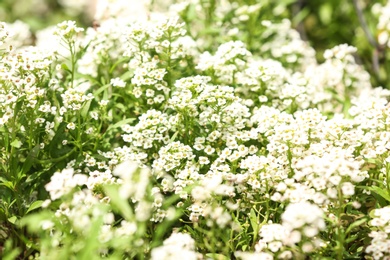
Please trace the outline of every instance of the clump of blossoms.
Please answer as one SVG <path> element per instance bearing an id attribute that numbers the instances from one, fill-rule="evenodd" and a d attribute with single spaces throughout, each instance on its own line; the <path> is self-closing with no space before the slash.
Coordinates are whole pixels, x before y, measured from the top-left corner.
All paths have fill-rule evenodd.
<path id="1" fill-rule="evenodd" d="M 310 67 L 308 66 L 316 64 L 315 57 L 315 51 L 309 46 L 307 42 L 303 41 L 297 31 L 291 28 L 291 21 L 286 19 L 279 23 L 272 23 L 269 21 L 262 21 L 262 26 L 266 26 L 266 29 L 262 35 L 262 38 L 270 38 L 270 40 L 261 46 L 261 51 L 282 62 L 288 67 L 292 65 L 301 68 Z"/>
<path id="2" fill-rule="evenodd" d="M 390 5 L 388 1 L 385 5 L 381 5 L 380 3 L 377 3 L 372 6 L 372 11 L 377 17 L 378 15 L 378 20 L 377 29 L 379 33 L 378 32 L 377 39 L 379 44 L 384 46 L 389 47 L 389 20 L 388 22 L 390 15 L 389 9 L 390 11 Z"/>
<path id="3" fill-rule="evenodd" d="M 275 254 L 282 259 L 293 259 L 293 253 L 291 252 L 297 250 L 296 245 L 299 245 L 298 249 L 302 254 L 307 255 L 321 247 L 323 243 L 317 236 L 321 231 L 325 229 L 324 212 L 317 206 L 304 201 L 300 203 L 293 203 L 288 205 L 285 211 L 282 215 L 282 224 L 266 224 L 261 227 L 259 234 L 261 238 L 255 248 L 257 252 L 269 252 Z"/>
<path id="4" fill-rule="evenodd" d="M 370 245 L 365 249 L 366 253 L 370 254 L 374 259 L 386 259 L 389 255 L 390 241 L 389 237 L 390 229 L 390 207 L 385 207 L 383 208 L 376 209 L 371 212 L 372 219 L 369 224 L 373 227 L 373 231 L 370 232 L 369 235 L 372 239 Z"/>
<path id="5" fill-rule="evenodd" d="M 153 249 L 151 255 L 151 259 L 167 259 L 182 258 L 194 260 L 198 259 L 198 255 L 195 251 L 195 242 L 190 235 L 186 234 L 178 233 L 173 233 L 170 237 L 163 242 L 163 246 Z"/>

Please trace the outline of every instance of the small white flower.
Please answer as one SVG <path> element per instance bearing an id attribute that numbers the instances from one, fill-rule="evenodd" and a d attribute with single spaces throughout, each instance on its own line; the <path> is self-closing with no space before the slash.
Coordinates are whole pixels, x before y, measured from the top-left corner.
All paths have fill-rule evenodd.
<path id="1" fill-rule="evenodd" d="M 71 130 L 75 130 L 76 126 L 74 122 L 69 123 L 67 124 L 67 128 Z"/>
<path id="2" fill-rule="evenodd" d="M 199 164 L 204 165 L 206 165 L 210 163 L 209 159 L 208 158 L 204 156 L 200 156 L 199 159 Z"/>

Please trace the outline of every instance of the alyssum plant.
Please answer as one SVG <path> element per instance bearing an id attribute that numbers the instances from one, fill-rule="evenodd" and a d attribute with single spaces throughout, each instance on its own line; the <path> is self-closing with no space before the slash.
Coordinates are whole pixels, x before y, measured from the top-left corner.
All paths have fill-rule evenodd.
<path id="1" fill-rule="evenodd" d="M 11 24 L 0 23 L 1 58 L 0 63 L 0 251 L 3 259 L 327 259 L 388 259 L 390 255 L 390 113 L 389 90 L 371 87 L 370 76 L 354 59 L 355 47 L 341 44 L 325 52 L 323 64 L 316 61 L 315 52 L 290 25 L 290 21 L 276 17 L 272 22 L 266 19 L 271 5 L 248 4 L 243 1 L 185 1 L 172 7 L 166 14 L 150 14 L 148 18 L 132 20 L 111 5 L 106 5 L 108 16 L 98 18 L 99 26 L 84 29 L 69 20 L 39 34 L 36 46 L 22 46 Z M 389 7 L 375 6 L 380 22 Z M 381 42 L 385 28 L 381 24 Z"/>

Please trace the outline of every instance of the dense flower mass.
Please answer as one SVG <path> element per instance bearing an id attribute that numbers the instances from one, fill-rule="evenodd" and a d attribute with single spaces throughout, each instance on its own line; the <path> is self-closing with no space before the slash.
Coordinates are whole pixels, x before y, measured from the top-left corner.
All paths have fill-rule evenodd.
<path id="1" fill-rule="evenodd" d="M 371 85 L 370 75 L 356 59 L 357 48 L 343 43 L 325 51 L 322 62 L 317 61 L 316 52 L 293 27 L 290 20 L 276 16 L 272 21 L 262 13 L 271 3 L 246 4 L 238 1 L 177 1 L 163 12 L 155 12 L 150 4 L 142 1 L 142 13 L 135 17 L 124 0 L 101 0 L 96 3 L 96 26 L 83 29 L 70 20 L 36 33 L 33 47 L 28 26 L 19 21 L 0 24 L 0 185 L 0 194 L 0 243 L 7 240 L 0 256 L 18 255 L 35 259 L 112 259 L 315 259 L 324 257 L 331 259 L 389 259 L 390 253 L 390 90 Z M 389 47 L 389 5 L 377 5 L 372 9 L 378 18 L 378 43 Z M 83 10 L 87 1 L 59 1 L 70 10 Z M 23 235 L 15 237 L 21 229 Z"/>

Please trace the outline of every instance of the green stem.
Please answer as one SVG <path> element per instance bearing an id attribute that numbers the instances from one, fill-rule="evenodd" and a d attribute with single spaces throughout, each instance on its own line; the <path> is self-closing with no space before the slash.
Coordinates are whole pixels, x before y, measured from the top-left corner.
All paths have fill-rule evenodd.
<path id="1" fill-rule="evenodd" d="M 337 215 L 337 231 L 336 229 L 337 235 L 337 240 L 339 244 L 337 246 L 336 251 L 337 255 L 337 259 L 339 260 L 343 259 L 344 246 L 345 238 L 344 230 L 341 221 L 341 216 L 343 212 L 343 198 L 342 193 L 340 189 L 340 187 L 338 187 L 338 205 L 336 213 Z"/>
<path id="2" fill-rule="evenodd" d="M 70 156 L 70 155 L 76 151 L 76 150 L 75 146 L 73 149 L 64 155 L 56 158 L 44 160 L 36 160 L 37 162 L 41 164 L 54 163 L 59 162 L 65 159 Z"/>
<path id="3" fill-rule="evenodd" d="M 70 41 L 68 44 L 70 50 L 71 56 L 71 85 L 72 89 L 74 86 L 75 70 L 76 61 L 75 56 L 75 48 L 74 43 L 73 45 Z"/>

